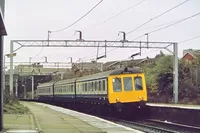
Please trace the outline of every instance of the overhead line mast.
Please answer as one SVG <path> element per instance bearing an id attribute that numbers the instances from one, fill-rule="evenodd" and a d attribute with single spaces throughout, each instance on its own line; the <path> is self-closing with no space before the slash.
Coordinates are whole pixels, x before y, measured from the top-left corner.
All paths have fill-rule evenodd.
<path id="1" fill-rule="evenodd" d="M 79 37 L 79 39 L 75 40 L 11 40 L 10 47 L 10 53 L 16 52 L 19 48 L 14 50 L 14 44 L 16 44 L 20 45 L 20 49 L 22 47 L 80 47 L 84 48 L 89 47 L 97 47 L 95 48 L 101 47 L 105 47 L 105 51 L 107 47 L 108 48 L 114 47 L 117 48 L 139 48 L 141 54 L 141 49 L 144 48 L 164 49 L 165 49 L 171 52 L 174 56 L 174 102 L 177 103 L 178 103 L 178 55 L 177 57 L 178 51 L 178 44 L 175 42 L 153 42 L 146 40 L 148 41 L 132 41 L 124 40 L 118 41 L 114 40 L 85 40 Z M 13 57 L 10 57 L 10 92 L 13 93 Z M 171 50 L 167 48 L 170 46 L 173 45 L 174 51 L 171 51 Z M 97 59 L 103 58 L 102 56 L 98 57 L 97 55 Z M 125 33 L 124 35 L 124 39 L 126 39 L 125 37 Z M 105 57 L 106 55 L 106 50 L 105 52 Z"/>

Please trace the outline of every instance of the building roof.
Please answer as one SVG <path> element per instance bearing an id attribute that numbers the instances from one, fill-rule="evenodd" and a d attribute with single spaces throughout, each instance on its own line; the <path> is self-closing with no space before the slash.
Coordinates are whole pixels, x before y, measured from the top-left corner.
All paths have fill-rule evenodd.
<path id="1" fill-rule="evenodd" d="M 198 58 L 196 57 L 200 56 L 200 50 L 196 49 L 187 49 L 183 51 L 183 57 L 181 58 L 183 58 L 188 54 L 189 54 L 194 58 Z"/>
<path id="2" fill-rule="evenodd" d="M 103 64 L 103 63 L 89 62 L 83 62 L 79 63 L 74 63 L 73 62 L 72 67 L 76 66 L 78 69 L 85 70 L 92 70 L 97 69 L 101 70 L 101 68 Z"/>
<path id="3" fill-rule="evenodd" d="M 41 64 L 40 66 L 36 65 L 19 65 L 15 67 L 14 72 L 14 73 L 22 75 L 26 75 L 31 74 L 32 76 L 32 74 L 36 75 L 40 75 L 51 74 L 54 72 L 60 73 L 64 73 L 70 71 L 70 69 L 66 68 L 43 68 L 43 67 Z"/>
<path id="4" fill-rule="evenodd" d="M 143 58 L 145 59 L 140 59 L 128 60 L 114 61 L 106 62 L 103 67 L 106 68 L 107 68 L 118 65 L 124 65 L 122 66 L 127 65 L 134 64 L 138 65 L 138 64 L 142 63 L 147 60 L 154 60 L 154 58 Z"/>

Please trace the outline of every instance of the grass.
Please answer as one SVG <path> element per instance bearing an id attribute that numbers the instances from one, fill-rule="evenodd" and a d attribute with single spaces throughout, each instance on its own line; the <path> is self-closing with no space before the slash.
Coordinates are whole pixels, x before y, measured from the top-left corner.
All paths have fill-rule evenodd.
<path id="1" fill-rule="evenodd" d="M 3 112 L 7 114 L 25 114 L 29 113 L 29 109 L 23 105 L 21 104 L 17 101 L 13 102 L 12 102 L 8 104 L 4 104 L 3 107 Z"/>

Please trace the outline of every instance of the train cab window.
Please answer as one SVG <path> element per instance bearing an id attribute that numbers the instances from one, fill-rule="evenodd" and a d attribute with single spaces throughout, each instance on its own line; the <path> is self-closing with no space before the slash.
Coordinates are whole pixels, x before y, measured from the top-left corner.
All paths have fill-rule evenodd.
<path id="1" fill-rule="evenodd" d="M 124 90 L 127 91 L 132 91 L 133 90 L 132 81 L 132 77 L 125 77 L 123 78 L 124 86 Z"/>
<path id="2" fill-rule="evenodd" d="M 135 86 L 135 90 L 143 90 L 142 79 L 142 77 L 135 77 L 134 80 Z"/>
<path id="3" fill-rule="evenodd" d="M 122 90 L 121 78 L 115 77 L 117 78 L 113 78 L 112 80 L 113 86 L 113 91 L 116 92 L 121 92 Z"/>

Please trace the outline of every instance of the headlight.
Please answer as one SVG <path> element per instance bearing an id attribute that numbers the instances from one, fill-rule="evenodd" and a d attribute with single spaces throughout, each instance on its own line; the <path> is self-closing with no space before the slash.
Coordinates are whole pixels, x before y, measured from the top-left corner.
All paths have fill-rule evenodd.
<path id="1" fill-rule="evenodd" d="M 119 102 L 120 100 L 120 98 L 116 98 L 116 102 Z"/>
<path id="2" fill-rule="evenodd" d="M 143 97 L 138 97 L 138 99 L 143 100 Z"/>

